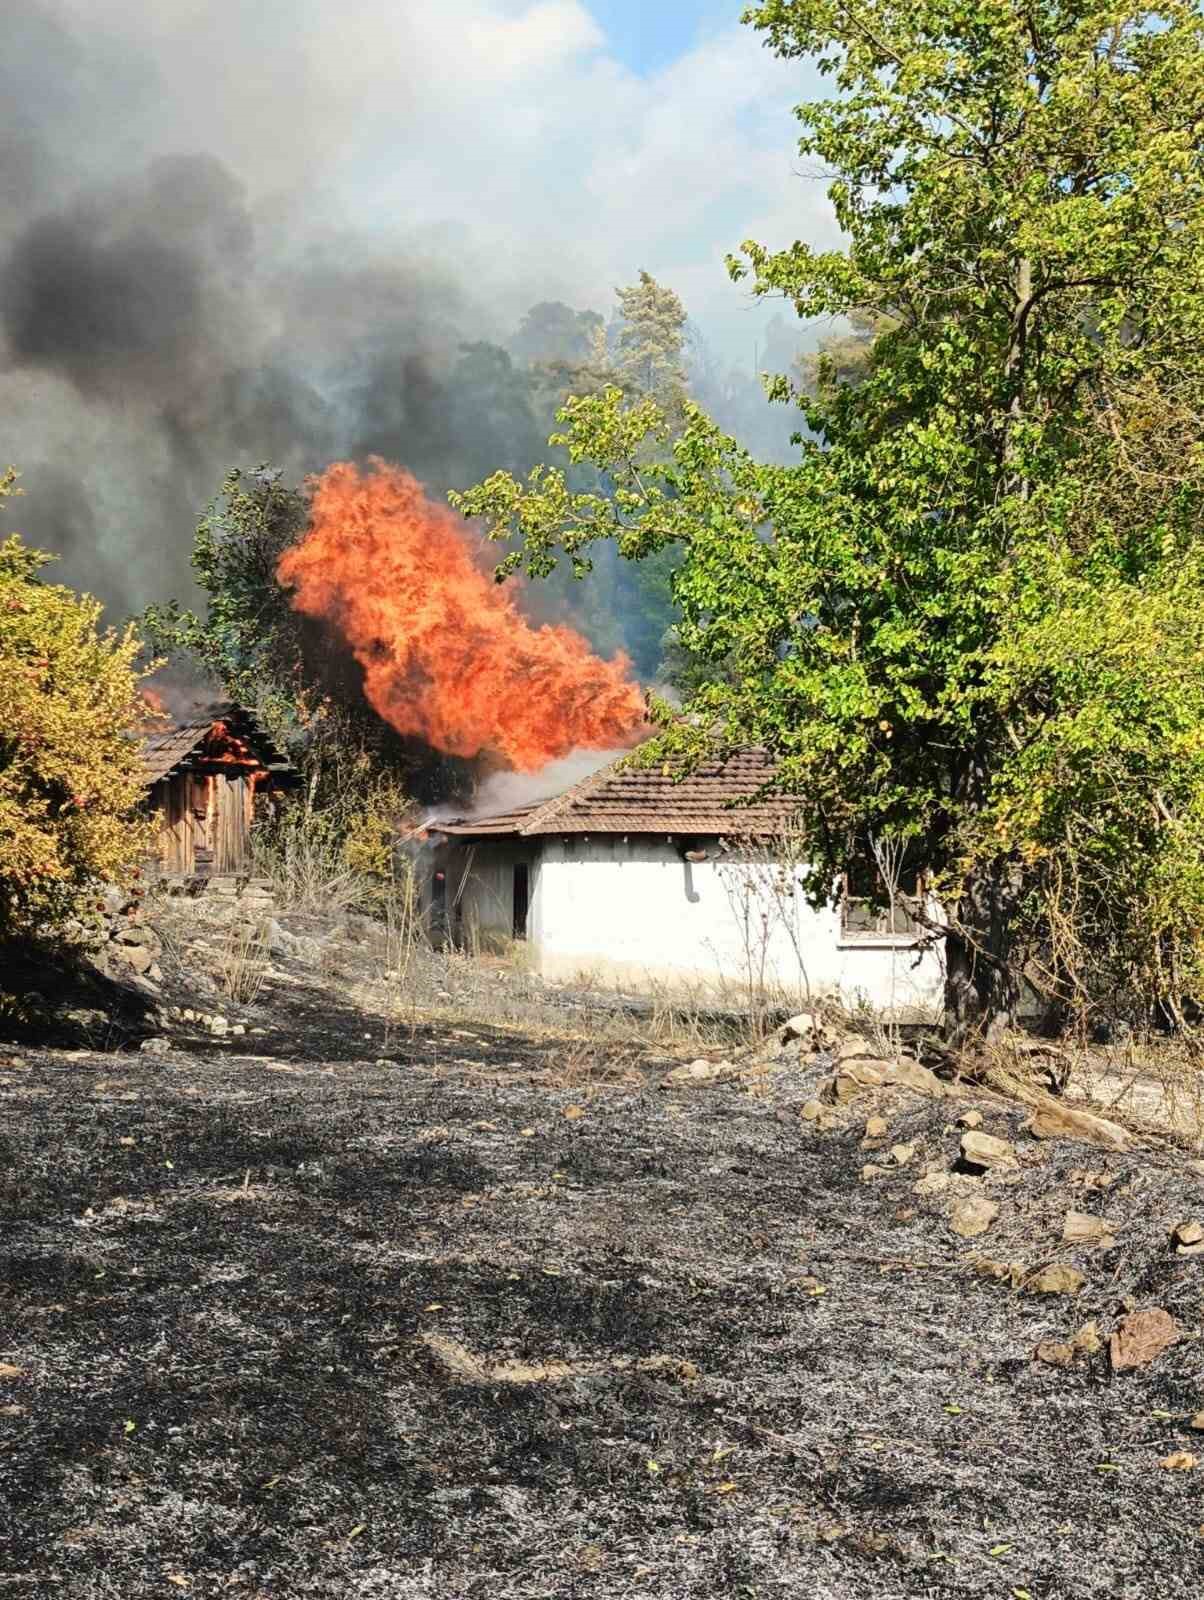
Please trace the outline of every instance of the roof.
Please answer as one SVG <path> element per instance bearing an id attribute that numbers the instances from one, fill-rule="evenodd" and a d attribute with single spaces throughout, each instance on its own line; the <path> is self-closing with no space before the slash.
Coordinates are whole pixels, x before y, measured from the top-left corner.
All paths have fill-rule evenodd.
<path id="1" fill-rule="evenodd" d="M 246 710 L 234 704 L 217 704 L 209 707 L 204 716 L 169 725 L 157 725 L 143 736 L 142 756 L 145 785 L 149 787 L 166 779 L 201 753 L 201 749 L 217 722 L 223 723 L 235 737 L 252 745 L 257 758 L 270 770 L 282 774 L 292 774 L 295 770 Z"/>
<path id="2" fill-rule="evenodd" d="M 681 776 L 656 768 L 632 766 L 628 755 L 550 800 L 497 815 L 432 824 L 432 830 L 446 835 L 472 838 L 596 833 L 707 836 L 752 836 L 778 833 L 793 820 L 798 801 L 787 795 L 769 795 L 742 805 L 772 779 L 776 767 L 766 751 L 747 748 Z"/>

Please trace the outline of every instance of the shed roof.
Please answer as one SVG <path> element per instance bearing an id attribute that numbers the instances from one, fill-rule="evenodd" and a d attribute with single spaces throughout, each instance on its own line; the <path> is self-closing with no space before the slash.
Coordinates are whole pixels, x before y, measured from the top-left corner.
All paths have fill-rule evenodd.
<path id="1" fill-rule="evenodd" d="M 680 777 L 663 769 L 631 766 L 629 755 L 553 798 L 538 804 L 487 817 L 461 819 L 432 825 L 432 831 L 462 837 L 519 836 L 598 833 L 706 836 L 762 836 L 781 832 L 794 818 L 798 801 L 788 795 L 767 795 L 752 799 L 772 778 L 776 767 L 771 757 L 761 749 L 744 749 Z"/>
<path id="2" fill-rule="evenodd" d="M 282 774 L 292 774 L 295 770 L 248 711 L 234 704 L 220 703 L 209 707 L 205 714 L 183 722 L 156 726 L 143 736 L 142 755 L 145 785 L 149 787 L 165 779 L 199 754 L 216 723 L 224 723 L 234 736 L 249 743 L 265 767 Z"/>

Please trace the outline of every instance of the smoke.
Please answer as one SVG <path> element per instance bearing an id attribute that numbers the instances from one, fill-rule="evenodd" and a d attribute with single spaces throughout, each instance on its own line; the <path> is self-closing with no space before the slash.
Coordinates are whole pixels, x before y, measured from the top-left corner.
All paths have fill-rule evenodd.
<path id="1" fill-rule="evenodd" d="M 443 807 L 438 820 L 450 820 L 455 816 L 483 817 L 500 814 L 538 804 L 580 783 L 619 758 L 625 751 L 617 749 L 609 751 L 579 750 L 568 756 L 551 762 L 536 773 L 501 771 L 487 777 L 478 785 L 470 809 Z"/>
<path id="2" fill-rule="evenodd" d="M 448 264 L 458 240 L 436 250 L 421 229 L 350 227 L 337 203 L 340 152 L 355 118 L 356 56 L 343 59 L 347 77 L 325 77 L 312 34 L 323 25 L 322 7 L 300 0 L 287 13 L 243 0 L 202 8 L 165 0 L 149 15 L 139 0 L 9 0 L 0 72 L 0 457 L 22 471 L 20 525 L 27 537 L 63 557 L 57 576 L 128 612 L 173 594 L 193 598 L 188 562 L 195 521 L 230 467 L 271 460 L 296 479 L 337 458 L 383 449 L 405 461 L 438 494 L 473 475 L 471 395 L 452 391 L 463 340 L 498 336 L 515 320 L 514 301 L 495 296 L 487 314 Z M 385 14 L 379 4 L 358 0 L 344 20 L 352 31 Z M 396 154 L 408 115 L 395 115 L 380 157 Z M 411 86 L 401 57 L 388 81 L 403 102 Z"/>

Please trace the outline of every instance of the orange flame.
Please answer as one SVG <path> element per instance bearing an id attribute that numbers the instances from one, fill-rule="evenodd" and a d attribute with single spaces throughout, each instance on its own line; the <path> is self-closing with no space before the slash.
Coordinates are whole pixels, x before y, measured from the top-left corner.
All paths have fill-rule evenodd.
<path id="1" fill-rule="evenodd" d="M 608 749 L 632 744 L 644 725 L 644 700 L 624 655 L 603 661 L 571 627 L 529 624 L 508 593 L 474 564 L 470 534 L 464 522 L 428 500 L 411 474 L 376 459 L 363 475 L 352 463 L 334 463 L 314 484 L 310 526 L 303 541 L 280 558 L 277 579 L 294 590 L 291 603 L 299 612 L 328 619 L 342 631 L 363 671 L 365 696 L 377 713 L 403 735 L 420 737 L 439 750 L 466 758 L 490 751 L 518 770 L 533 771 L 577 748 Z"/>

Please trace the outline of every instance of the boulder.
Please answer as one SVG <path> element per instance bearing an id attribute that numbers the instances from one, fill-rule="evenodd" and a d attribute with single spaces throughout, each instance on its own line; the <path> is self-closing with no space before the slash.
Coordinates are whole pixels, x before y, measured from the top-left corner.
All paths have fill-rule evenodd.
<path id="1" fill-rule="evenodd" d="M 1204 1226 L 1194 1220 L 1177 1224 L 1172 1235 L 1177 1255 L 1204 1255 Z"/>

